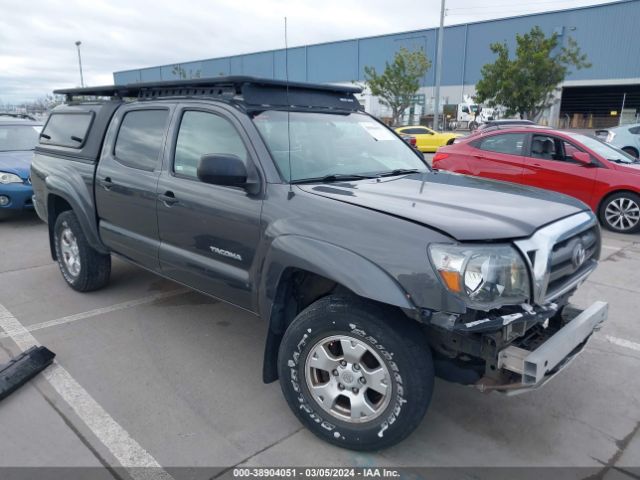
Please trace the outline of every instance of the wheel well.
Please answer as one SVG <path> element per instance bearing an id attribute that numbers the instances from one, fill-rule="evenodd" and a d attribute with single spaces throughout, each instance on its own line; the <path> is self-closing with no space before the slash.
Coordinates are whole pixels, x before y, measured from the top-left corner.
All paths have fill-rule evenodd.
<path id="1" fill-rule="evenodd" d="M 632 146 L 626 146 L 621 148 L 626 151 L 626 150 L 630 150 L 634 152 L 635 152 L 635 157 L 637 157 L 639 156 L 639 152 L 638 149 Z"/>
<path id="2" fill-rule="evenodd" d="M 278 379 L 277 364 L 278 350 L 284 333 L 289 325 L 298 314 L 316 300 L 329 294 L 338 292 L 347 293 L 352 292 L 340 284 L 323 276 L 305 270 L 294 268 L 288 268 L 282 273 L 277 289 L 269 320 L 269 329 L 266 343 L 263 370 L 263 379 L 267 384 Z"/>
<path id="3" fill-rule="evenodd" d="M 72 210 L 71 205 L 62 197 L 55 195 L 49 195 L 47 204 L 49 239 L 50 249 L 51 255 L 53 260 L 57 260 L 54 242 L 54 228 L 57 217 L 64 211 Z"/>
<path id="4" fill-rule="evenodd" d="M 640 194 L 631 190 L 626 190 L 624 189 L 620 190 L 612 191 L 603 197 L 599 204 L 596 212 L 599 218 L 601 210 L 601 209 L 607 200 L 612 196 L 621 193 L 630 193 L 634 195 L 639 196 Z"/>

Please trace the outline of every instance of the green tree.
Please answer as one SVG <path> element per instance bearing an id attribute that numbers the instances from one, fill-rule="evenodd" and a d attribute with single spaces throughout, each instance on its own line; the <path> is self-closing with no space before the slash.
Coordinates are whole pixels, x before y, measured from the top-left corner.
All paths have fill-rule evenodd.
<path id="1" fill-rule="evenodd" d="M 482 78 L 476 85 L 476 101 L 493 106 L 505 106 L 508 115 L 519 114 L 520 118 L 535 119 L 547 108 L 553 104 L 554 92 L 570 72 L 572 67 L 577 69 L 588 68 L 592 65 L 587 60 L 587 56 L 581 52 L 575 40 L 570 37 L 567 40 L 567 46 L 560 46 L 561 40 L 556 32 L 547 38 L 539 26 L 535 26 L 530 32 L 522 35 L 516 34 L 516 56 L 512 60 L 506 42 L 490 44 L 490 50 L 498 56 L 494 63 L 484 65 L 481 70 Z"/>
<path id="2" fill-rule="evenodd" d="M 420 81 L 431 66 L 431 62 L 427 58 L 423 50 L 410 51 L 403 47 L 396 53 L 392 63 L 385 62 L 385 70 L 379 75 L 374 67 L 365 66 L 364 70 L 366 82 L 372 94 L 380 98 L 381 103 L 389 107 L 392 112 L 392 123 L 396 125 L 406 110 L 411 106 L 414 96 L 420 87 Z"/>

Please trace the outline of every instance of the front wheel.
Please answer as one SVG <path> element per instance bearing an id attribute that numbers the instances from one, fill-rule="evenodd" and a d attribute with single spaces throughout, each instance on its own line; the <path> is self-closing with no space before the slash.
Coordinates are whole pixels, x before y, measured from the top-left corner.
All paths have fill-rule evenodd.
<path id="1" fill-rule="evenodd" d="M 603 202 L 600 208 L 600 219 L 604 226 L 610 230 L 621 233 L 634 233 L 640 231 L 640 196 L 631 192 L 621 192 L 610 196 Z"/>
<path id="2" fill-rule="evenodd" d="M 111 260 L 110 255 L 103 254 L 97 251 L 90 246 L 75 214 L 71 211 L 65 211 L 57 217 L 54 228 L 54 243 L 58 265 L 65 281 L 74 289 L 81 292 L 86 292 L 100 289 L 108 283 L 111 269 Z"/>
<path id="3" fill-rule="evenodd" d="M 355 297 L 345 296 L 329 296 L 315 302 L 297 316 L 285 333 L 279 351 L 278 367 L 282 390 L 290 407 L 304 425 L 321 438 L 336 445 L 355 450 L 377 450 L 396 444 L 410 434 L 419 424 L 426 412 L 431 398 L 434 376 L 431 353 L 420 328 L 394 309 L 369 303 Z"/>

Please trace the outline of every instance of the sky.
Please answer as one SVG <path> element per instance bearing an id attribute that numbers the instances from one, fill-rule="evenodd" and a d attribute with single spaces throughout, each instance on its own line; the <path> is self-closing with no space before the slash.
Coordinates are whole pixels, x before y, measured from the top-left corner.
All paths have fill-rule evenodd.
<path id="1" fill-rule="evenodd" d="M 85 85 L 111 85 L 115 71 L 267 50 L 284 47 L 284 16 L 288 17 L 288 42 L 290 47 L 315 43 L 434 27 L 439 25 L 440 0 L 129 0 L 0 0 L 0 102 L 16 104 L 41 98 L 56 88 L 80 86 L 76 41 L 80 40 Z M 594 0 L 446 0 L 445 25 L 595 4 L 608 3 Z"/>

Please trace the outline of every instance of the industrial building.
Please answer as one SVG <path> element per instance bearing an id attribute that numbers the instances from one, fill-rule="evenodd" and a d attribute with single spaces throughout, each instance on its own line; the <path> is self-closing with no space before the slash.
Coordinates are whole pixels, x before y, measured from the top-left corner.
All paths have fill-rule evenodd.
<path id="1" fill-rule="evenodd" d="M 617 125 L 621 119 L 626 122 L 638 117 L 640 110 L 640 43 L 637 36 L 640 23 L 640 0 L 621 0 L 598 5 L 448 26 L 444 28 L 440 105 L 460 103 L 465 95 L 473 95 L 484 64 L 493 62 L 495 57 L 488 46 L 492 43 L 506 41 L 513 53 L 516 34 L 526 33 L 537 24 L 547 34 L 557 33 L 565 45 L 568 37 L 574 38 L 591 63 L 591 68 L 572 72 L 559 88 L 558 101 L 540 120 L 550 125 L 580 128 L 595 128 Z M 365 66 L 372 66 L 381 72 L 399 48 L 423 49 L 433 64 L 423 79 L 414 110 L 423 115 L 433 114 L 435 75 L 435 63 L 438 28 L 427 29 L 295 47 L 288 50 L 289 80 L 328 83 L 363 82 Z M 114 83 L 123 84 L 194 77 L 204 78 L 225 75 L 248 75 L 285 80 L 285 49 L 273 50 L 115 72 Z M 364 94 L 362 100 L 366 109 L 375 115 L 384 116 L 386 112 L 376 99 Z"/>

